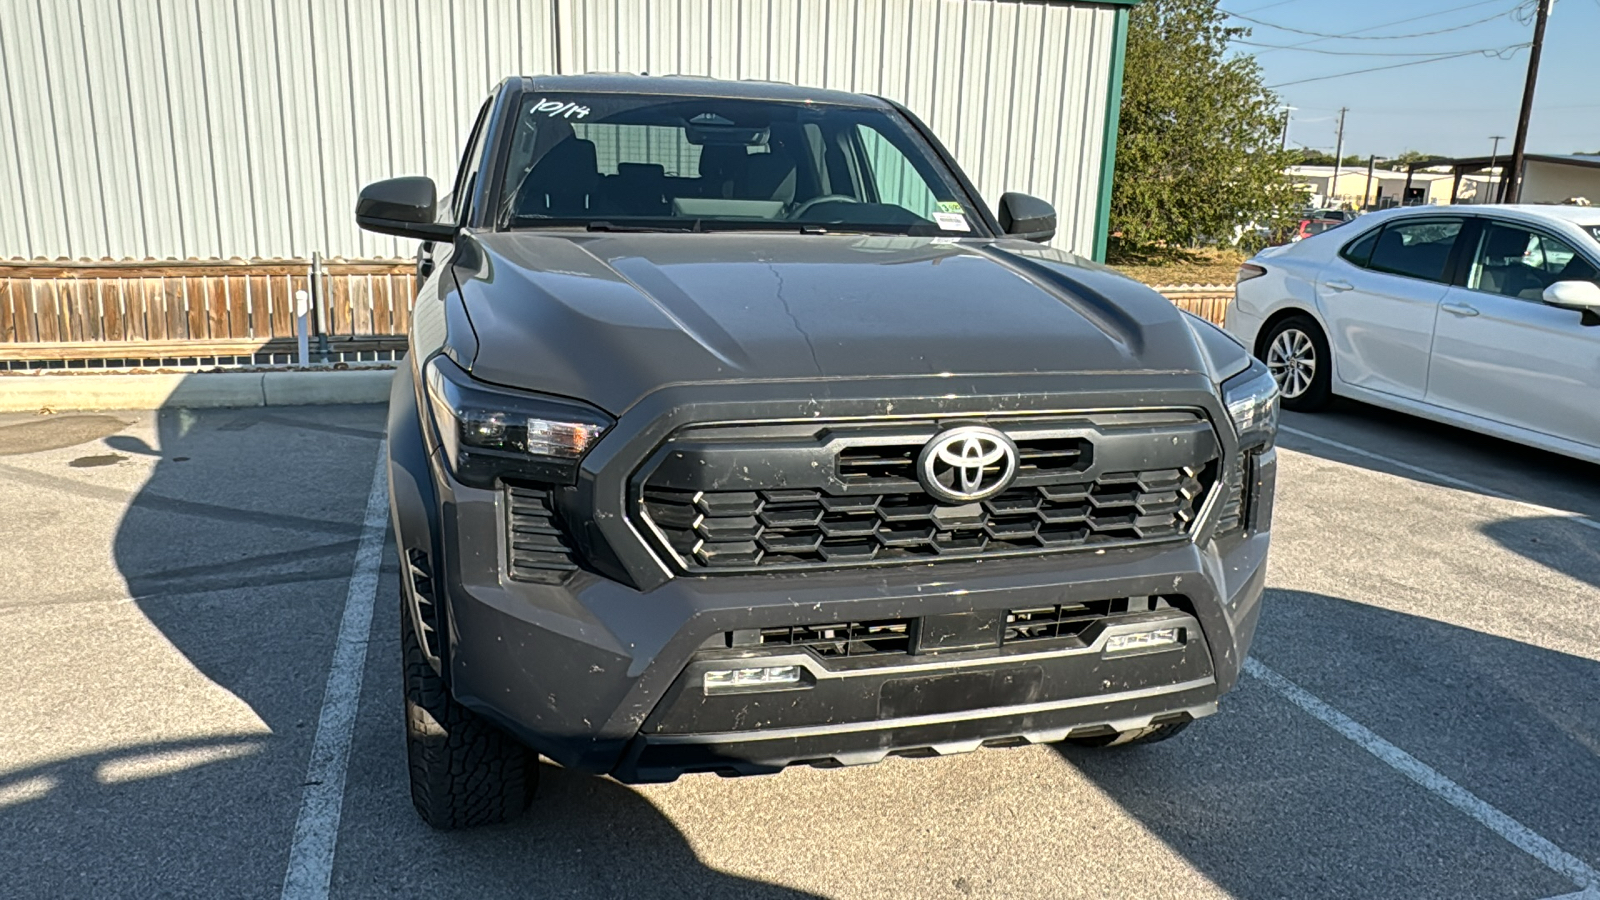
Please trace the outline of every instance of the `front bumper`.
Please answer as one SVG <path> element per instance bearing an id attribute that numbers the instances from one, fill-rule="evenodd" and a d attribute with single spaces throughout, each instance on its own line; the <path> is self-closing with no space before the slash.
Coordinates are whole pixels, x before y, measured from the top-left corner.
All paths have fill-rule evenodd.
<path id="1" fill-rule="evenodd" d="M 579 571 L 557 585 L 508 578 L 506 493 L 467 487 L 452 480 L 435 453 L 402 452 L 421 422 L 398 423 L 392 406 L 390 431 L 394 518 L 403 557 L 429 556 L 430 609 L 439 610 L 440 652 L 455 697 L 563 766 L 632 781 L 669 780 L 684 772 L 760 773 L 797 763 L 832 765 L 875 761 L 891 754 L 949 753 L 983 746 L 1048 741 L 1206 715 L 1236 682 L 1256 625 L 1265 572 L 1276 465 L 1272 450 L 1255 456 L 1248 526 L 1221 538 L 1208 526 L 1191 540 L 1046 555 L 789 573 L 666 577 L 639 587 L 590 571 Z M 751 629 L 987 613 L 1120 598 L 1174 597 L 1172 605 L 1143 614 L 1186 629 L 1181 648 L 1117 658 L 1103 652 L 1106 637 L 1138 622 L 1125 618 L 1076 639 L 840 662 L 803 650 L 712 649 L 723 635 Z M 811 686 L 805 690 L 709 697 L 701 688 L 704 669 L 759 657 L 761 665 L 801 665 Z M 401 579 L 415 602 L 415 578 Z"/>
<path id="2" fill-rule="evenodd" d="M 1033 558 L 738 578 L 678 577 L 645 593 L 585 571 L 558 586 L 518 583 L 504 579 L 501 496 L 444 481 L 445 570 L 433 585 L 448 591 L 448 663 L 454 696 L 563 766 L 633 781 L 667 780 L 687 771 L 768 772 L 798 762 L 847 764 L 873 761 L 892 753 L 947 753 L 988 744 L 1058 740 L 1070 733 L 1141 727 L 1160 717 L 1206 715 L 1236 680 L 1255 628 L 1265 573 L 1268 533 L 1256 530 L 1230 539 Z M 843 670 L 808 654 L 763 652 L 761 665 L 802 664 L 826 689 L 733 695 L 747 701 L 743 715 L 729 719 L 706 707 L 699 678 L 718 656 L 703 649 L 709 640 L 736 630 L 822 622 L 880 620 L 1047 606 L 1097 598 L 1181 594 L 1187 608 L 1166 613 L 1190 632 L 1182 648 L 1116 660 L 1102 655 L 1104 633 L 1091 645 L 902 656 L 890 664 Z M 993 679 L 990 686 L 957 680 L 928 686 L 933 695 L 963 697 L 950 705 L 885 702 L 909 680 L 974 675 Z M 1260 457 L 1256 516 L 1270 509 L 1273 456 Z M 810 712 L 790 726 L 774 703 Z M 1006 687 L 1007 678 L 1026 680 L 1024 688 Z"/>

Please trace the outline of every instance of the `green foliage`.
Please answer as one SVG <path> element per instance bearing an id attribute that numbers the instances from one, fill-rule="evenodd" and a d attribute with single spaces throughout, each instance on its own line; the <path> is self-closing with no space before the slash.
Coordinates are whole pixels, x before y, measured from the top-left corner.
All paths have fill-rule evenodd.
<path id="1" fill-rule="evenodd" d="M 1333 154 L 1310 148 L 1303 148 L 1298 150 L 1291 150 L 1290 154 L 1299 154 L 1295 164 L 1304 165 L 1323 165 L 1330 166 L 1334 165 L 1335 159 Z M 1342 164 L 1347 167 L 1365 167 L 1368 162 L 1368 158 L 1352 154 L 1344 157 Z"/>
<path id="2" fill-rule="evenodd" d="M 1387 162 L 1398 168 L 1414 163 L 1429 164 L 1437 162 L 1447 161 L 1451 158 L 1443 156 L 1408 149 Z"/>
<path id="3" fill-rule="evenodd" d="M 1230 56 L 1227 41 L 1248 31 L 1226 27 L 1217 0 L 1148 0 L 1130 12 L 1125 75 L 1111 213 L 1114 253 L 1147 255 L 1151 250 L 1231 243 L 1239 229 L 1278 230 L 1304 204 L 1306 196 L 1282 171 L 1297 160 L 1297 151 L 1279 151 L 1281 123 L 1277 97 L 1265 88 L 1253 56 Z"/>

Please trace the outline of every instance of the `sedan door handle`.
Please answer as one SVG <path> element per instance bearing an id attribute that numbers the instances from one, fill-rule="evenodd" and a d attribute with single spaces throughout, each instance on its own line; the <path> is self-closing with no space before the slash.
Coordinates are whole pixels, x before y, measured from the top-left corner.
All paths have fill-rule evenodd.
<path id="1" fill-rule="evenodd" d="M 1354 290 L 1354 285 L 1347 281 L 1341 279 L 1339 280 L 1332 280 L 1324 282 L 1325 286 L 1332 290 L 1342 292 Z"/>
<path id="2" fill-rule="evenodd" d="M 1444 310 L 1460 317 L 1470 317 L 1477 316 L 1481 313 L 1476 308 L 1464 303 L 1445 303 L 1440 306 Z"/>

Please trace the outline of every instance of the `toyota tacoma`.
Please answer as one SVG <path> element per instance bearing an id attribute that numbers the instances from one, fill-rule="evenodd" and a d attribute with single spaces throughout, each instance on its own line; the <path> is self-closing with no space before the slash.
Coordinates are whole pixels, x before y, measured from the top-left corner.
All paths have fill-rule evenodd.
<path id="1" fill-rule="evenodd" d="M 696 772 L 744 775 L 1047 742 L 1103 746 L 1163 740 L 1210 712 L 1236 681 L 1258 618 L 1273 501 L 1278 392 L 1268 371 L 1225 333 L 1106 268 L 1049 246 L 1057 220 L 1048 202 L 1009 192 L 992 212 L 937 138 L 904 106 L 874 97 L 768 83 L 615 75 L 508 78 L 485 101 L 448 194 L 420 176 L 379 181 L 361 191 L 356 218 L 368 230 L 422 240 L 408 354 L 393 384 L 387 428 L 392 515 L 400 557 L 406 736 L 414 806 L 430 825 L 448 829 L 507 819 L 531 803 L 542 756 L 568 768 L 644 783 Z"/>

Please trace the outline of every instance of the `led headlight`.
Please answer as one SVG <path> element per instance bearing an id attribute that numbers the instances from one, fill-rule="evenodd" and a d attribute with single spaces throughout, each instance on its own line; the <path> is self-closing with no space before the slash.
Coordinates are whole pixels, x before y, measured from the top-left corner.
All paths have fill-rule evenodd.
<path id="1" fill-rule="evenodd" d="M 441 355 L 430 360 L 425 368 L 426 390 L 441 444 L 453 474 L 464 483 L 488 487 L 499 477 L 518 477 L 546 483 L 567 484 L 575 481 L 578 461 L 612 424 L 610 417 L 591 407 L 568 400 L 506 390 L 475 381 L 449 358 Z"/>
<path id="2" fill-rule="evenodd" d="M 1279 407 L 1279 392 L 1276 383 L 1267 367 L 1258 360 L 1253 360 L 1250 367 L 1244 372 L 1226 381 L 1222 386 L 1223 399 L 1235 429 L 1241 449 L 1271 445 L 1278 427 Z"/>

